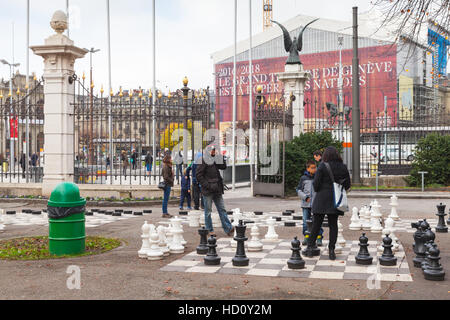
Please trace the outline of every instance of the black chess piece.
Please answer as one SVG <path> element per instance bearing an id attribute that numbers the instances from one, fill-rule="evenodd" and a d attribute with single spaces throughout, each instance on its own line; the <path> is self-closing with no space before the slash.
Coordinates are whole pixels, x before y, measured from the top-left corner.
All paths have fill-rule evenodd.
<path id="1" fill-rule="evenodd" d="M 447 225 L 450 225 L 450 208 L 449 211 L 449 215 L 448 213 L 449 217 L 447 220 Z"/>
<path id="2" fill-rule="evenodd" d="M 311 239 L 310 238 L 313 222 L 310 218 L 309 220 L 306 220 L 307 227 L 307 231 L 305 233 L 305 238 L 307 235 L 308 241 L 308 245 L 302 252 L 302 254 L 308 257 L 320 256 L 321 250 L 320 252 L 320 248 L 317 247 L 315 240 Z M 310 243 L 315 243 L 311 246 Z"/>
<path id="3" fill-rule="evenodd" d="M 379 257 L 380 265 L 385 266 L 395 266 L 397 263 L 397 259 L 394 255 L 392 251 L 392 247 L 393 247 L 392 243 L 392 239 L 387 235 L 383 239 L 383 245 L 382 245 L 384 249 L 381 257 Z"/>
<path id="4" fill-rule="evenodd" d="M 416 256 L 417 257 L 413 258 L 413 263 L 416 268 L 420 268 L 422 263 L 425 259 L 426 257 L 425 253 L 426 251 L 425 244 L 428 240 L 427 238 L 428 236 L 425 231 L 428 230 L 429 224 L 424 220 L 419 224 L 417 229 L 418 229 L 414 234 L 414 239 L 415 243 L 414 248 L 414 252 Z"/>
<path id="5" fill-rule="evenodd" d="M 437 205 L 438 213 L 436 214 L 438 217 L 438 223 L 435 229 L 436 229 L 436 232 L 442 233 L 446 233 L 448 232 L 448 228 L 445 223 L 445 218 L 446 214 L 445 211 L 446 205 L 440 203 L 440 205 Z"/>
<path id="6" fill-rule="evenodd" d="M 198 232 L 200 236 L 200 244 L 196 247 L 197 254 L 202 255 L 206 254 L 208 253 L 207 238 L 209 231 L 203 227 L 204 228 L 199 229 Z"/>
<path id="7" fill-rule="evenodd" d="M 287 262 L 288 268 L 291 269 L 301 269 L 305 268 L 305 262 L 302 258 L 300 253 L 301 249 L 300 246 L 300 242 L 296 236 L 293 241 L 291 243 L 292 249 L 291 247 L 292 252 L 292 256 L 290 258 Z"/>
<path id="8" fill-rule="evenodd" d="M 429 251 L 434 244 L 435 243 L 431 240 L 428 240 L 425 244 L 425 259 L 422 261 L 421 265 L 421 269 L 424 270 L 428 268 L 430 260 L 429 259 Z M 428 239 L 428 236 L 427 237 Z"/>
<path id="9" fill-rule="evenodd" d="M 417 232 L 418 234 L 422 232 L 420 228 L 420 226 L 423 221 L 421 220 L 420 220 L 416 223 L 411 223 L 411 227 L 416 229 L 416 232 L 413 236 L 415 242 L 416 236 L 416 234 Z M 416 244 L 414 241 L 413 246 L 412 244 L 413 248 L 413 250 L 416 255 L 417 253 L 415 247 L 416 249 Z"/>
<path id="10" fill-rule="evenodd" d="M 322 225 L 322 227 L 329 227 L 328 221 L 328 217 L 327 214 L 324 218 Z"/>
<path id="11" fill-rule="evenodd" d="M 249 239 L 245 236 L 246 227 L 243 223 L 243 222 L 244 221 L 240 220 L 238 225 L 235 227 L 236 231 L 236 237 L 234 237 L 234 240 L 237 241 L 237 247 L 235 256 L 232 260 L 233 266 L 243 267 L 244 266 L 248 266 L 249 264 L 249 258 L 246 256 L 245 251 L 245 247 L 244 243 Z"/>
<path id="12" fill-rule="evenodd" d="M 358 253 L 355 257 L 356 264 L 367 265 L 373 264 L 372 263 L 373 259 L 374 258 L 370 256 L 368 249 L 369 244 L 368 243 L 368 238 L 367 238 L 365 233 L 363 233 L 361 237 L 359 239 L 359 243 L 360 249 Z"/>
<path id="13" fill-rule="evenodd" d="M 443 281 L 445 277 L 445 273 L 442 266 L 439 262 L 440 258 L 440 251 L 437 246 L 436 244 L 433 244 L 429 251 L 429 256 L 428 258 L 429 262 L 428 266 L 424 271 L 423 269 L 424 276 L 426 280 L 439 281 Z"/>
<path id="14" fill-rule="evenodd" d="M 216 249 L 217 245 L 217 241 L 213 234 L 208 240 L 208 252 L 204 260 L 205 265 L 220 265 L 221 258 L 218 255 Z"/>

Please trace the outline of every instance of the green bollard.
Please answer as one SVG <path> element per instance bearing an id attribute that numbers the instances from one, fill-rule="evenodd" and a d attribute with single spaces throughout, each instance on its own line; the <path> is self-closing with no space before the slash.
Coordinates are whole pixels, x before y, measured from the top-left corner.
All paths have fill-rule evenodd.
<path id="1" fill-rule="evenodd" d="M 85 240 L 86 236 L 85 229 L 85 210 L 86 200 L 81 198 L 78 186 L 72 183 L 65 182 L 60 184 L 54 189 L 48 202 L 49 226 L 49 248 L 50 254 L 61 256 L 62 255 L 71 255 L 80 254 L 85 252 Z"/>

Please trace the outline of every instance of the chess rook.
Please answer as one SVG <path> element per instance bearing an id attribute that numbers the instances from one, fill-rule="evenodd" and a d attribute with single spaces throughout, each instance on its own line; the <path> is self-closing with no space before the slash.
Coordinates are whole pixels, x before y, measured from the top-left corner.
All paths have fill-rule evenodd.
<path id="1" fill-rule="evenodd" d="M 198 255 L 203 255 L 208 253 L 207 238 L 209 231 L 203 227 L 204 228 L 199 229 L 198 232 L 200 236 L 200 244 L 198 245 L 196 250 Z"/>

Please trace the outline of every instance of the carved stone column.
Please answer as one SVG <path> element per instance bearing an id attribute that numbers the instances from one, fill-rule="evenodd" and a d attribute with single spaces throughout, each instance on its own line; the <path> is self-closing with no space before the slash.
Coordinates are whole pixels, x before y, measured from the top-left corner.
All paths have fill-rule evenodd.
<path id="1" fill-rule="evenodd" d="M 44 151 L 44 174 L 42 195 L 48 196 L 57 184 L 67 181 L 73 182 L 74 178 L 74 110 L 70 103 L 74 101 L 74 83 L 70 78 L 74 73 L 74 64 L 76 59 L 83 58 L 88 51 L 74 46 L 74 42 L 62 33 L 67 29 L 67 15 L 61 11 L 56 11 L 50 24 L 57 33 L 44 40 L 45 44 L 41 46 L 32 46 L 31 48 L 35 54 L 44 58 L 44 93 L 45 97 L 44 112 L 44 134 L 45 138 Z"/>

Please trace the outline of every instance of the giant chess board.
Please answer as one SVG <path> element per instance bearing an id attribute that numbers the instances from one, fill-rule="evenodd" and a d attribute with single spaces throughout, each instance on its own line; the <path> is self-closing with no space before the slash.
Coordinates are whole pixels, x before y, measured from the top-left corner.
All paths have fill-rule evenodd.
<path id="1" fill-rule="evenodd" d="M 327 249 L 328 240 L 324 240 L 324 245 L 321 249 L 321 255 L 313 258 L 303 257 L 306 263 L 304 269 L 294 270 L 288 268 L 287 261 L 292 254 L 290 240 L 280 240 L 276 242 L 265 243 L 262 252 L 245 252 L 250 261 L 248 267 L 235 267 L 231 264 L 237 248 L 231 247 L 231 238 L 222 238 L 217 241 L 217 252 L 221 259 L 221 264 L 217 266 L 206 266 L 203 261 L 204 255 L 198 255 L 195 251 L 184 256 L 160 269 L 162 271 L 168 271 L 194 273 L 225 274 L 277 277 L 323 279 L 366 280 L 393 281 L 413 281 L 403 247 L 400 243 L 399 249 L 395 254 L 397 261 L 397 266 L 381 266 L 378 261 L 381 252 L 377 252 L 378 241 L 369 241 L 369 251 L 373 259 L 373 264 L 366 266 L 356 264 L 355 257 L 359 250 L 358 241 L 347 241 L 346 245 L 334 261 L 329 260 Z"/>

